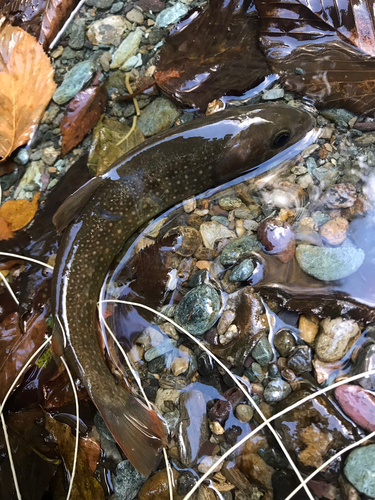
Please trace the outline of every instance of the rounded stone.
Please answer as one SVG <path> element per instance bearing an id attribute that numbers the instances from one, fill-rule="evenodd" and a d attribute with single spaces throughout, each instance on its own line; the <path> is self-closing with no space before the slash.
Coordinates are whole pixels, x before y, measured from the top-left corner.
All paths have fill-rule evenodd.
<path id="1" fill-rule="evenodd" d="M 291 387 L 289 383 L 280 378 L 278 378 L 270 381 L 266 387 L 263 394 L 264 400 L 270 403 L 280 401 L 286 398 L 292 391 Z"/>
<path id="2" fill-rule="evenodd" d="M 336 388 L 334 394 L 342 409 L 353 421 L 364 429 L 369 432 L 375 432 L 375 398 L 372 394 L 361 387 L 362 386 L 345 384 Z"/>
<path id="3" fill-rule="evenodd" d="M 243 204 L 241 200 L 238 198 L 225 197 L 219 200 L 219 206 L 224 210 L 225 210 L 229 211 L 239 207 Z"/>
<path id="4" fill-rule="evenodd" d="M 319 329 L 319 320 L 317 316 L 311 315 L 301 315 L 299 319 L 299 325 L 300 335 L 303 340 L 309 344 L 312 344 L 314 341 Z"/>
<path id="5" fill-rule="evenodd" d="M 199 335 L 204 333 L 212 327 L 216 322 L 218 318 L 220 309 L 220 299 L 218 294 L 215 289 L 207 285 L 202 285 L 189 291 L 177 306 L 175 314 L 175 321 L 184 328 L 194 335 Z"/>
<path id="6" fill-rule="evenodd" d="M 260 245 L 258 241 L 256 236 L 252 235 L 253 236 L 244 236 L 240 238 L 236 239 L 228 244 L 224 249 L 220 257 L 220 263 L 225 266 L 236 264 L 240 261 L 247 258 L 251 256 L 254 251 L 260 250 Z"/>
<path id="7" fill-rule="evenodd" d="M 340 360 L 348 351 L 353 344 L 359 337 L 361 335 L 361 331 L 357 323 L 353 320 L 345 320 L 341 317 L 333 319 L 327 318 L 321 321 L 320 326 L 321 330 L 316 338 L 315 345 L 316 354 L 321 361 L 328 362 L 332 362 Z"/>
<path id="8" fill-rule="evenodd" d="M 341 208 L 348 208 L 352 206 L 355 202 L 357 198 L 356 193 L 356 187 L 352 184 L 336 184 L 329 189 L 326 194 L 324 198 L 324 202 L 327 207 L 336 209 Z"/>
<path id="9" fill-rule="evenodd" d="M 246 281 L 251 276 L 254 271 L 254 265 L 251 259 L 244 259 L 246 260 L 242 261 L 239 265 L 234 267 L 229 277 L 229 281 L 234 282 L 242 281 Z"/>
<path id="10" fill-rule="evenodd" d="M 129 22 L 139 24 L 139 25 L 143 24 L 144 21 L 144 17 L 142 13 L 139 9 L 135 8 L 133 8 L 126 14 L 126 18 Z"/>
<path id="11" fill-rule="evenodd" d="M 167 237 L 170 235 L 176 235 L 176 239 L 173 243 L 173 248 L 176 253 L 184 257 L 189 257 L 194 254 L 197 249 L 202 245 L 202 238 L 200 233 L 195 229 L 191 227 L 186 226 L 180 226 L 173 228 L 167 233 L 165 237 Z"/>
<path id="12" fill-rule="evenodd" d="M 235 413 L 236 413 L 236 417 L 242 422 L 248 423 L 253 417 L 254 413 L 254 410 L 249 405 L 245 404 L 241 404 L 237 406 Z"/>
<path id="13" fill-rule="evenodd" d="M 280 330 L 280 331 L 276 333 L 274 340 L 274 345 L 276 349 L 277 349 L 281 356 L 285 357 L 288 356 L 288 355 L 295 345 L 295 342 L 293 336 L 286 330 Z"/>
<path id="14" fill-rule="evenodd" d="M 365 258 L 365 254 L 362 249 L 356 248 L 352 244 L 348 244 L 348 239 L 343 244 L 337 247 L 331 248 L 308 245 L 298 245 L 296 252 L 296 257 L 299 265 L 303 271 L 319 280 L 326 281 L 340 280 L 349 276 L 358 270 Z"/>
<path id="15" fill-rule="evenodd" d="M 368 445 L 370 446 L 361 447 L 354 450 L 350 453 L 345 463 L 344 469 L 344 473 L 346 477 L 355 488 L 360 492 L 372 498 L 375 498 L 375 445 Z"/>
<path id="16" fill-rule="evenodd" d="M 274 218 L 267 218 L 259 226 L 257 234 L 260 241 L 266 251 L 271 254 L 275 254 L 281 262 L 286 263 L 290 261 L 293 257 L 295 252 L 295 235 L 292 226 L 287 222 L 282 222 L 281 220 Z"/>
<path id="17" fill-rule="evenodd" d="M 114 479 L 114 488 L 117 499 L 125 498 L 129 500 L 133 500 L 137 495 L 140 489 L 145 482 L 147 477 L 140 474 L 131 464 L 128 460 L 119 463 L 116 468 L 116 475 Z"/>
<path id="18" fill-rule="evenodd" d="M 307 346 L 297 346 L 294 350 L 292 354 L 288 359 L 287 366 L 297 374 L 300 374 L 309 371 L 311 371 L 312 367 L 312 360 L 311 349 Z"/>
<path id="19" fill-rule="evenodd" d="M 331 220 L 322 225 L 320 229 L 320 234 L 325 241 L 331 245 L 338 245 L 342 243 L 346 238 L 347 233 L 349 226 L 349 222 L 342 217 L 338 217 Z"/>

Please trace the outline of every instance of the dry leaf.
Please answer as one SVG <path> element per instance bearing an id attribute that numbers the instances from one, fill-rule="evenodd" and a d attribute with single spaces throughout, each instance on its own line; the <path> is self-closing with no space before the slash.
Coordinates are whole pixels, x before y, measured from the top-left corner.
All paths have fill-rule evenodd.
<path id="1" fill-rule="evenodd" d="M 54 71 L 48 57 L 36 39 L 20 28 L 7 25 L 0 33 L 0 158 L 3 160 L 18 147 L 27 143 L 38 124 L 56 88 L 53 78 Z"/>
<path id="2" fill-rule="evenodd" d="M 16 231 L 26 226 L 33 219 L 36 212 L 38 208 L 38 201 L 40 197 L 40 191 L 34 195 L 32 202 L 25 199 L 11 200 L 4 203 L 0 208 L 0 215 L 10 226 L 12 231 Z"/>
<path id="3" fill-rule="evenodd" d="M 104 493 L 102 488 L 98 482 L 93 476 L 92 469 L 93 461 L 99 459 L 100 452 L 100 448 L 98 444 L 94 445 L 93 440 L 89 443 L 80 440 L 77 463 L 77 472 L 72 491 L 71 500 L 104 500 Z M 50 432 L 58 446 L 58 450 L 62 457 L 66 468 L 70 471 L 72 470 L 75 444 L 75 438 L 72 434 L 71 429 L 68 425 L 58 422 L 46 413 L 46 429 Z"/>
<path id="4" fill-rule="evenodd" d="M 334 107 L 343 107 L 357 113 L 368 113 L 375 109 L 375 16 L 373 6 L 375 2 L 359 2 L 355 0 L 336 0 L 332 3 L 325 0 L 314 2 L 306 0 L 256 0 L 256 5 L 261 19 L 260 42 L 270 65 L 282 78 L 286 87 L 314 99 L 317 104 Z"/>
<path id="5" fill-rule="evenodd" d="M 60 125 L 63 137 L 62 140 L 62 151 L 64 155 L 77 145 L 93 127 L 95 127 L 103 112 L 108 98 L 107 92 L 104 86 L 91 87 L 77 94 L 74 98 L 68 105 L 63 119 Z"/>

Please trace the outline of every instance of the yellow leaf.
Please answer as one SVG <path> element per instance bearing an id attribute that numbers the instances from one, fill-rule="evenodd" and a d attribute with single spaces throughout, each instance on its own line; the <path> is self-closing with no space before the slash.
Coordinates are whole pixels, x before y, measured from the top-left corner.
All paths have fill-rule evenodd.
<path id="1" fill-rule="evenodd" d="M 36 212 L 38 208 L 38 201 L 40 197 L 40 191 L 34 195 L 32 202 L 24 199 L 6 201 L 0 208 L 0 218 L 3 218 L 9 225 L 12 231 L 16 231 L 26 226 L 33 219 Z"/>
<path id="2" fill-rule="evenodd" d="M 38 124 L 56 88 L 53 78 L 54 71 L 49 59 L 36 39 L 20 28 L 8 25 L 0 31 L 0 157 L 2 161 L 18 147 L 27 143 Z"/>

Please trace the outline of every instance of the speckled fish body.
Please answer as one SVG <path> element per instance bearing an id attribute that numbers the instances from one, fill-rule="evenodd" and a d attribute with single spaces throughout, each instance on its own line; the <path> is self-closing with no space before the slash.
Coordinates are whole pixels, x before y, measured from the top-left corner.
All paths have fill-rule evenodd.
<path id="1" fill-rule="evenodd" d="M 157 454 L 167 437 L 162 420 L 121 385 L 117 385 L 106 364 L 98 346 L 96 311 L 100 288 L 111 263 L 125 241 L 146 221 L 180 201 L 234 178 L 258 165 L 299 140 L 313 127 L 313 119 L 308 113 L 285 105 L 259 105 L 228 110 L 172 129 L 146 141 L 124 156 L 104 174 L 90 181 L 67 200 L 54 217 L 58 230 L 67 225 L 58 253 L 54 274 L 54 345 L 57 352 L 65 355 L 70 366 L 74 368 L 115 438 L 133 465 L 143 474 L 148 474 L 155 464 Z M 79 215 L 68 224 L 75 213 Z"/>

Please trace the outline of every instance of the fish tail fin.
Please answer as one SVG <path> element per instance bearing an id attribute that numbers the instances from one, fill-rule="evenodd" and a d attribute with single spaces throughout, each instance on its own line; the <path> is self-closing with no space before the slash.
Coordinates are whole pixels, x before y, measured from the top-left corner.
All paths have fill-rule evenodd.
<path id="1" fill-rule="evenodd" d="M 135 397 L 124 389 L 121 393 L 121 399 L 115 398 L 116 404 L 106 402 L 102 404 L 95 402 L 98 410 L 108 427 L 111 433 L 133 466 L 142 474 L 146 476 L 150 474 L 155 467 L 160 449 L 167 444 L 167 431 L 164 421 L 159 417 L 155 411 L 149 408 L 139 399 Z"/>

